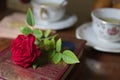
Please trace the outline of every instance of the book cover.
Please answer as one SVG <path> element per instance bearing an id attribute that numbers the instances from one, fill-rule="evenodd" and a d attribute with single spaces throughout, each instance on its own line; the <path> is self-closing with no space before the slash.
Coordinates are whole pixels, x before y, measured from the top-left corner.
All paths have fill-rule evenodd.
<path id="1" fill-rule="evenodd" d="M 13 63 L 11 59 L 11 54 L 10 47 L 7 48 L 1 52 L 0 53 L 0 80 L 65 80 L 66 76 L 67 76 L 74 66 L 76 64 L 72 65 L 69 65 L 62 62 L 58 64 L 55 64 L 49 63 L 41 65 L 36 69 L 30 68 L 32 67 L 28 68 L 23 68 Z M 62 46 L 66 48 L 68 48 L 74 51 L 74 52 L 77 56 L 79 58 L 81 57 L 83 48 L 84 48 L 85 43 L 86 42 L 82 40 L 78 40 L 73 38 L 70 40 L 69 40 L 71 37 L 64 38 L 62 37 L 64 41 L 63 40 L 63 44 Z"/>

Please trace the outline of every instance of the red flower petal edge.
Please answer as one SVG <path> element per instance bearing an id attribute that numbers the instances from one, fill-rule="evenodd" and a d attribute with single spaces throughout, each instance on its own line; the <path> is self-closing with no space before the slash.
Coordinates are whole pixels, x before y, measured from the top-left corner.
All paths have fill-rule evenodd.
<path id="1" fill-rule="evenodd" d="M 35 37 L 31 34 L 27 35 L 29 36 L 19 35 L 18 36 L 15 40 L 12 41 L 12 48 L 11 46 L 12 50 L 12 59 L 14 63 L 23 67 L 26 68 L 30 66 L 31 66 L 35 59 L 39 57 L 41 53 L 40 49 L 38 48 L 39 47 L 34 44 L 35 40 Z"/>

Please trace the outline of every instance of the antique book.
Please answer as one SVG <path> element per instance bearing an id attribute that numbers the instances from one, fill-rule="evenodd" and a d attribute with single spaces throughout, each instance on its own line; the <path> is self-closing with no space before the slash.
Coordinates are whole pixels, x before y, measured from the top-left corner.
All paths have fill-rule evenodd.
<path id="1" fill-rule="evenodd" d="M 44 64 L 39 66 L 37 69 L 33 69 L 32 67 L 28 68 L 24 68 L 17 65 L 12 62 L 11 57 L 11 50 L 9 46 L 8 48 L 7 48 L 1 52 L 0 53 L 0 80 L 65 80 L 67 76 L 72 69 L 75 65 L 75 64 L 70 65 L 63 63 L 65 62 L 61 62 L 58 64 L 48 63 L 44 65 Z M 64 42 L 63 40 L 63 44 L 62 46 L 66 48 L 68 48 L 74 51 L 74 52 L 80 60 L 80 56 L 81 57 L 83 52 L 82 52 L 84 48 L 84 46 L 86 42 L 83 40 L 79 40 L 72 38 L 70 42 L 69 39 L 71 37 L 65 38 L 62 37 L 66 37 L 65 36 L 61 37 L 63 38 Z M 67 47 L 68 46 L 70 47 Z"/>

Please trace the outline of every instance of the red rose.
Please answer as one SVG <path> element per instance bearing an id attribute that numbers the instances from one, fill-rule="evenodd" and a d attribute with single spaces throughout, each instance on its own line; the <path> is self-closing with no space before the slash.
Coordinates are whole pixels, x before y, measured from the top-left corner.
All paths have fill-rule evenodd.
<path id="1" fill-rule="evenodd" d="M 14 62 L 18 65 L 19 65 L 25 68 L 31 66 L 31 65 L 33 62 L 41 53 L 38 47 L 34 44 L 35 40 L 35 37 L 31 34 L 27 35 L 29 36 L 19 35 L 14 41 L 13 39 L 12 46 L 12 58 L 13 62 Z"/>

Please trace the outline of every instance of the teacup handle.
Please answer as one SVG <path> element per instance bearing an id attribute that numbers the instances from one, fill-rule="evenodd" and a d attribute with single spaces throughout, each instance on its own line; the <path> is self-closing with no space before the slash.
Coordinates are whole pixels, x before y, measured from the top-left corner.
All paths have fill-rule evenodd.
<path id="1" fill-rule="evenodd" d="M 45 5 L 41 5 L 40 8 L 40 18 L 45 20 L 46 18 L 47 20 L 49 13 L 48 15 L 48 10 L 47 10 Z"/>

